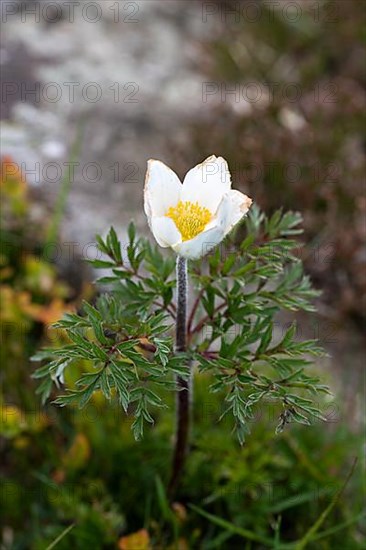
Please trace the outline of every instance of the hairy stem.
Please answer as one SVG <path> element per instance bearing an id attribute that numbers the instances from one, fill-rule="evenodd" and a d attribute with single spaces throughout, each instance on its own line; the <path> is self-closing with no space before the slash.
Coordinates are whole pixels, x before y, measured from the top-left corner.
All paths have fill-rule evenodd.
<path id="1" fill-rule="evenodd" d="M 188 440 L 190 415 L 190 380 L 185 380 L 181 377 L 177 377 L 177 381 L 178 387 L 176 417 L 177 419 L 175 445 L 173 457 L 172 470 L 168 491 L 170 496 L 172 497 L 178 485 L 183 469 L 186 457 Z M 177 301 L 176 324 L 176 336 L 175 349 L 176 353 L 181 353 L 186 351 L 187 345 L 187 302 L 188 296 L 187 273 L 187 260 L 181 257 L 177 257 Z M 188 364 L 186 369 L 190 370 L 190 365 Z"/>

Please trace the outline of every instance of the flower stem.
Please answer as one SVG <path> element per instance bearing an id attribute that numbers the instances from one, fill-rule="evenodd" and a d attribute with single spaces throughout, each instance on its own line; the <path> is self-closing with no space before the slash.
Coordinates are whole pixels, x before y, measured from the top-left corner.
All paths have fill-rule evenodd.
<path id="1" fill-rule="evenodd" d="M 190 415 L 190 379 L 186 380 L 178 376 L 177 381 L 178 387 L 176 416 L 177 420 L 176 427 L 176 434 L 171 477 L 168 490 L 170 497 L 174 495 L 182 473 L 186 457 L 188 440 Z M 176 336 L 175 349 L 176 353 L 181 353 L 186 351 L 187 347 L 187 302 L 188 296 L 187 273 L 187 259 L 178 256 L 177 261 L 177 302 L 176 325 Z M 190 364 L 186 367 L 190 372 Z"/>

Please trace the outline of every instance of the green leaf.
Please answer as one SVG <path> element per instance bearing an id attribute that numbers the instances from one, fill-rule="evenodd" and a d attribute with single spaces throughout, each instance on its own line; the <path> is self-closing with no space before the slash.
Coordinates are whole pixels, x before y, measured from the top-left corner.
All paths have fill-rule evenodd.
<path id="1" fill-rule="evenodd" d="M 273 331 L 273 324 L 270 320 L 268 324 L 268 325 L 261 337 L 260 344 L 256 352 L 256 355 L 259 356 L 266 351 L 272 339 Z"/>
<path id="2" fill-rule="evenodd" d="M 125 412 L 127 412 L 130 400 L 130 395 L 128 387 L 129 380 L 127 374 L 126 376 L 121 369 L 120 370 L 116 364 L 114 368 L 111 369 L 111 375 L 114 381 L 114 384 L 118 394 L 119 400 Z"/>
<path id="3" fill-rule="evenodd" d="M 101 252 L 107 255 L 109 255 L 110 251 L 108 247 L 100 235 L 97 234 L 96 237 L 98 248 Z"/>
<path id="4" fill-rule="evenodd" d="M 62 395 L 56 398 L 53 402 L 54 403 L 62 407 L 66 405 L 77 403 L 80 399 L 80 392 L 69 392 L 68 394 Z"/>
<path id="5" fill-rule="evenodd" d="M 109 249 L 112 253 L 112 256 L 116 263 L 116 264 L 121 265 L 123 264 L 123 261 L 121 249 L 121 245 L 118 239 L 116 232 L 112 226 L 107 237 L 107 245 Z"/>
<path id="6" fill-rule="evenodd" d="M 141 440 L 143 436 L 144 426 L 144 419 L 142 415 L 140 415 L 135 418 L 131 427 L 135 438 L 136 440 L 137 441 Z"/>
<path id="7" fill-rule="evenodd" d="M 105 336 L 103 328 L 103 319 L 101 313 L 95 308 L 91 305 L 85 301 L 83 301 L 83 307 L 89 318 L 94 331 L 96 337 L 101 344 L 108 345 L 109 339 Z"/>
<path id="8" fill-rule="evenodd" d="M 263 544 L 271 548 L 273 545 L 273 541 L 269 538 L 259 535 L 253 531 L 248 530 L 244 528 L 237 526 L 225 520 L 218 516 L 213 515 L 198 507 L 192 504 L 187 505 L 197 513 L 201 515 L 207 519 L 214 524 L 224 529 L 229 532 L 239 536 L 245 539 L 245 540 L 249 540 Z"/>
<path id="9" fill-rule="evenodd" d="M 131 244 L 133 244 L 135 240 L 136 236 L 136 230 L 135 226 L 133 222 L 130 222 L 129 226 L 128 227 L 128 235 L 130 243 Z"/>
<path id="10" fill-rule="evenodd" d="M 107 369 L 104 369 L 101 375 L 100 380 L 100 388 L 102 392 L 104 397 L 109 401 L 111 400 L 111 387 L 109 377 L 109 373 L 108 375 Z"/>
<path id="11" fill-rule="evenodd" d="M 159 476 L 155 476 L 155 482 L 158 499 L 159 504 L 162 517 L 165 521 L 174 522 L 178 521 L 170 506 L 168 498 L 166 493 L 165 488 Z"/>
<path id="12" fill-rule="evenodd" d="M 51 550 L 56 547 L 61 540 L 66 537 L 69 532 L 75 527 L 75 522 L 64 529 L 61 533 L 52 543 L 47 546 L 46 550 Z"/>
<path id="13" fill-rule="evenodd" d="M 227 275 L 228 274 L 235 263 L 237 258 L 236 254 L 230 254 L 226 259 L 223 265 L 222 272 L 223 275 Z"/>
<path id="14" fill-rule="evenodd" d="M 212 318 L 214 312 L 215 306 L 215 292 L 213 287 L 212 286 L 208 286 L 205 290 L 205 295 L 202 296 L 202 303 L 208 315 L 208 316 Z"/>
<path id="15" fill-rule="evenodd" d="M 103 269 L 108 268 L 115 267 L 115 262 L 103 260 L 96 259 L 94 260 L 87 260 L 93 267 L 99 269 Z"/>
<path id="16" fill-rule="evenodd" d="M 53 383 L 51 378 L 46 378 L 48 379 L 43 380 L 36 390 L 36 393 L 40 395 L 41 399 L 42 405 L 44 405 L 49 397 L 51 392 Z"/>
<path id="17" fill-rule="evenodd" d="M 82 327 L 86 327 L 90 326 L 90 324 L 87 319 L 84 318 L 78 315 L 70 313 L 66 313 L 61 320 L 60 320 L 53 325 L 56 328 L 65 328 Z"/>
<path id="18" fill-rule="evenodd" d="M 256 264 L 256 260 L 252 260 L 246 264 L 233 273 L 233 277 L 241 277 L 255 268 Z"/>
<path id="19" fill-rule="evenodd" d="M 80 409 L 84 408 L 85 406 L 90 400 L 95 390 L 98 389 L 101 373 L 96 373 L 98 374 L 95 374 L 93 379 L 89 385 L 85 388 L 79 392 L 80 398 L 79 402 L 78 404 Z"/>

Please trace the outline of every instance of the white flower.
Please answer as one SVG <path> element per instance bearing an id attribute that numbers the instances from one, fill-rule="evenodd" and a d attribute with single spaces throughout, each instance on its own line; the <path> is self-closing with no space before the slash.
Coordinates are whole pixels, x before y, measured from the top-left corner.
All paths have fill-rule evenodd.
<path id="1" fill-rule="evenodd" d="M 149 160 L 144 193 L 144 206 L 150 227 L 159 245 L 163 247 L 171 247 L 180 256 L 193 259 L 204 255 L 221 241 L 248 211 L 252 203 L 251 199 L 237 190 L 231 190 L 231 178 L 227 163 L 222 157 L 211 156 L 202 163 L 196 166 L 187 173 L 182 184 L 176 174 L 162 162 L 157 160 Z"/>

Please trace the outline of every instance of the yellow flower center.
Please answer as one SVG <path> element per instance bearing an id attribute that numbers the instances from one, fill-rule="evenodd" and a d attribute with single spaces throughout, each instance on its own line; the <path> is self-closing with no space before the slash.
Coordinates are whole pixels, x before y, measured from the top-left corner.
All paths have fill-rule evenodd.
<path id="1" fill-rule="evenodd" d="M 193 203 L 189 201 L 184 202 L 180 200 L 177 205 L 168 209 L 166 216 L 172 219 L 175 223 L 182 236 L 182 240 L 185 241 L 189 240 L 193 238 L 203 231 L 208 222 L 211 220 L 211 212 L 206 208 L 199 205 L 198 202 Z"/>

